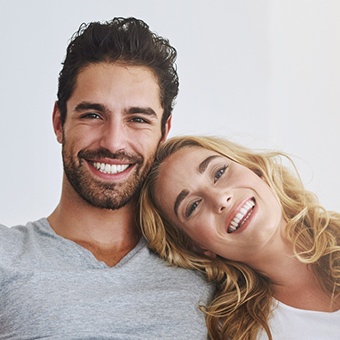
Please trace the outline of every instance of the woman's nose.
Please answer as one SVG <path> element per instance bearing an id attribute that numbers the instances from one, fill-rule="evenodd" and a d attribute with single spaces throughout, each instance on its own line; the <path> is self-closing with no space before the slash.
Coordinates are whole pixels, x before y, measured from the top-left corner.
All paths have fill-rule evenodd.
<path id="1" fill-rule="evenodd" d="M 230 204 L 231 200 L 231 194 L 226 192 L 220 192 L 218 193 L 214 193 L 211 199 L 213 200 L 213 204 L 214 208 L 217 213 L 222 213 L 225 209 Z"/>

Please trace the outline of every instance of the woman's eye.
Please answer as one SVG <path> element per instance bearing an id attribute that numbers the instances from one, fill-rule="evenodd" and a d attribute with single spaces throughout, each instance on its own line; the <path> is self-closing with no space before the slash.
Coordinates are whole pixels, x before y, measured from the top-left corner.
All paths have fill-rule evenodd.
<path id="1" fill-rule="evenodd" d="M 190 204 L 186 211 L 185 217 L 188 218 L 190 217 L 193 212 L 198 206 L 200 202 L 201 201 L 195 201 L 194 203 Z"/>
<path id="2" fill-rule="evenodd" d="M 214 183 L 223 175 L 227 167 L 228 166 L 224 166 L 224 167 L 220 169 L 217 171 L 216 172 L 214 178 Z"/>

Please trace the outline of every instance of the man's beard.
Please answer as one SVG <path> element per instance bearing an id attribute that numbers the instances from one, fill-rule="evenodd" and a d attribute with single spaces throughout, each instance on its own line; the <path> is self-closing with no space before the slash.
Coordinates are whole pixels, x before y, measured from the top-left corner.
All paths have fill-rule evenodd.
<path id="1" fill-rule="evenodd" d="M 99 149 L 92 151 L 81 150 L 78 154 L 78 163 L 67 150 L 64 138 L 64 143 L 62 147 L 62 151 L 64 171 L 68 180 L 74 189 L 79 195 L 83 199 L 90 204 L 98 208 L 115 210 L 119 209 L 137 197 L 141 189 L 143 183 L 152 165 L 152 160 L 143 163 L 144 159 L 141 155 L 129 155 L 124 152 L 118 152 L 113 154 L 106 149 Z M 103 158 L 121 160 L 134 165 L 134 170 L 130 173 L 126 182 L 122 183 L 110 183 L 98 180 L 91 176 L 89 172 L 88 165 L 84 164 L 87 159 L 100 159 Z"/>

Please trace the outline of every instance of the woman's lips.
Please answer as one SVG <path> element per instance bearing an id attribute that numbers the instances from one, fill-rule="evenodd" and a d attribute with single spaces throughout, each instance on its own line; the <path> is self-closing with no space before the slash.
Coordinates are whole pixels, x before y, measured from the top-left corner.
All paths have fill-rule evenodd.
<path id="1" fill-rule="evenodd" d="M 251 215 L 253 211 L 254 205 L 255 207 L 255 202 L 254 198 L 250 198 L 252 199 L 247 200 L 238 211 L 234 217 L 231 221 L 227 229 L 227 233 L 233 233 L 243 225 Z"/>

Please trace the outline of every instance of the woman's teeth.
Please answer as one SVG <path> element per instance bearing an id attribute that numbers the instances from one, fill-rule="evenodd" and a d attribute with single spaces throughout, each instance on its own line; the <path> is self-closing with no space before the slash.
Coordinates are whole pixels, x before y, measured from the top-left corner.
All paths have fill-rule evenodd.
<path id="1" fill-rule="evenodd" d="M 230 224 L 227 230 L 228 233 L 231 233 L 235 231 L 242 226 L 249 217 L 251 214 L 255 205 L 255 202 L 251 199 L 245 203 L 233 219 Z"/>

